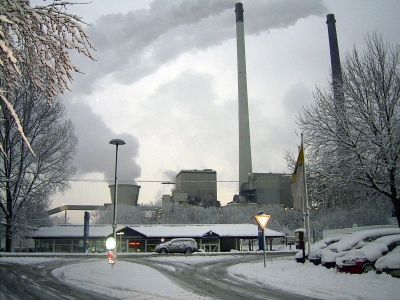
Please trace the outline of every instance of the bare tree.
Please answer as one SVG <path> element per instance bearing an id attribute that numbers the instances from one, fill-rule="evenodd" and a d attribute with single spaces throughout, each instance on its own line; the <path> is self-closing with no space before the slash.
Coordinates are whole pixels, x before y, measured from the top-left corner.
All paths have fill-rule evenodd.
<path id="1" fill-rule="evenodd" d="M 65 111 L 59 99 L 55 100 L 51 108 L 48 104 L 46 98 L 35 95 L 30 88 L 30 77 L 25 77 L 24 88 L 9 89 L 8 98 L 17 112 L 29 143 L 36 148 L 36 157 L 34 157 L 19 133 L 15 119 L 6 107 L 0 107 L 0 143 L 5 152 L 1 154 L 0 169 L 0 207 L 6 221 L 6 251 L 12 251 L 12 239 L 25 225 L 41 226 L 43 220 L 33 219 L 42 215 L 46 219 L 46 214 L 41 214 L 49 205 L 49 197 L 56 192 L 62 191 L 69 187 L 68 181 L 76 170 L 71 165 L 77 143 L 72 123 L 65 119 Z M 0 80 L 4 81 L 4 77 L 0 75 Z"/>
<path id="2" fill-rule="evenodd" d="M 346 193 L 349 198 L 363 195 L 363 198 L 390 199 L 397 216 L 397 220 L 400 227 L 400 196 L 399 192 L 400 132 L 400 45 L 393 46 L 384 42 L 382 36 L 375 34 L 366 37 L 366 49 L 363 54 L 355 49 L 347 55 L 343 67 L 343 91 L 344 99 L 342 105 L 337 105 L 332 88 L 326 91 L 318 89 L 314 95 L 315 103 L 305 108 L 298 120 L 300 127 L 305 134 L 307 151 L 312 160 L 308 166 L 311 173 L 317 177 L 316 183 L 331 189 L 331 196 L 335 194 L 338 198 L 342 197 L 341 193 Z"/>
<path id="3" fill-rule="evenodd" d="M 9 98 L 9 94 L 13 88 L 21 87 L 21 72 L 19 68 L 21 64 L 26 68 L 31 80 L 30 86 L 31 90 L 36 96 L 45 97 L 51 105 L 54 97 L 65 90 L 72 79 L 72 72 L 79 72 L 78 68 L 71 63 L 69 53 L 72 49 L 94 60 L 89 50 L 92 46 L 80 24 L 84 24 L 78 16 L 67 13 L 65 8 L 71 3 L 63 1 L 48 1 L 53 3 L 42 6 L 30 7 L 30 1 L 24 0 L 2 0 L 0 4 L 0 63 L 2 67 L 0 71 L 3 80 L 0 86 L 0 98 L 15 120 L 18 130 L 33 153 L 29 142 L 24 133 L 25 128 L 19 122 L 19 116 Z"/>

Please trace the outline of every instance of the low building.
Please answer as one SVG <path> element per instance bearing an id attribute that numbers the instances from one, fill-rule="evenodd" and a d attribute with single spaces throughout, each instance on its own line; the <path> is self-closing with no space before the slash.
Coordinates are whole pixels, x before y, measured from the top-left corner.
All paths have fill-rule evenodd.
<path id="1" fill-rule="evenodd" d="M 244 240 L 248 240 L 251 246 L 258 238 L 258 226 L 253 224 L 230 224 L 188 225 L 121 225 L 116 228 L 117 240 L 118 247 L 117 252 L 121 253 L 148 252 L 153 252 L 156 245 L 174 238 L 190 237 L 196 240 L 200 249 L 209 252 L 225 252 L 233 250 L 242 251 L 242 244 Z M 84 229 L 83 225 L 71 225 L 67 224 L 50 227 L 44 227 L 33 232 L 28 236 L 35 241 L 35 252 L 43 252 L 84 253 L 84 241 L 83 237 Z M 111 225 L 91 225 L 89 228 L 89 235 L 87 248 L 90 253 L 105 252 L 105 240 L 113 234 Z M 265 229 L 265 238 L 271 240 L 277 238 L 283 238 L 286 234 L 275 231 L 269 229 Z"/>

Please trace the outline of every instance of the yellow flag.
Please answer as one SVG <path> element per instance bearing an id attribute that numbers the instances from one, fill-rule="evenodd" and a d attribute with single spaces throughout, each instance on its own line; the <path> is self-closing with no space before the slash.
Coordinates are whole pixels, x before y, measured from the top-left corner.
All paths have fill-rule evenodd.
<path id="1" fill-rule="evenodd" d="M 294 171 L 292 175 L 291 189 L 293 200 L 293 208 L 296 209 L 302 209 L 302 204 L 305 199 L 304 175 L 303 167 L 304 161 L 304 156 L 303 143 L 300 148 L 299 156 L 298 157 Z"/>

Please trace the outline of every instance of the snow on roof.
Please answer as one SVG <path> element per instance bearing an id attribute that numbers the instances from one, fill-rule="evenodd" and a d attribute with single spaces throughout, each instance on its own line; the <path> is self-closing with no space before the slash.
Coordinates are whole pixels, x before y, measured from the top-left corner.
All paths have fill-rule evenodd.
<path id="1" fill-rule="evenodd" d="M 388 247 L 385 244 L 381 243 L 370 243 L 372 244 L 368 244 L 364 247 L 369 246 L 365 250 L 363 246 L 363 248 L 349 251 L 348 253 L 341 257 L 337 258 L 336 262 L 337 264 L 341 264 L 346 260 L 364 259 L 364 258 L 370 261 L 370 262 L 374 262 L 386 252 L 388 251 Z"/>
<path id="2" fill-rule="evenodd" d="M 367 238 L 372 238 L 378 236 L 388 235 L 395 234 L 400 234 L 400 228 L 386 228 L 382 229 L 375 229 L 355 232 L 348 236 L 335 243 L 330 246 L 329 245 L 329 249 L 335 249 L 339 252 L 348 250 L 350 249 L 360 242 Z"/>
<path id="3" fill-rule="evenodd" d="M 36 231 L 31 232 L 29 237 L 34 238 L 44 238 L 63 237 L 70 238 L 79 237 L 79 238 L 83 237 L 84 231 L 84 225 L 76 225 L 66 224 L 64 225 L 60 225 L 49 227 L 44 227 L 40 228 Z M 94 238 L 102 238 L 112 234 L 113 233 L 112 226 L 109 224 L 105 225 L 89 225 L 89 237 Z M 125 226 L 118 226 L 116 229 L 117 231 L 123 228 Z"/>
<path id="4" fill-rule="evenodd" d="M 390 268 L 391 269 L 400 269 L 400 246 L 397 246 L 393 251 L 387 254 L 387 255 L 380 258 L 376 261 L 375 266 L 378 269 Z"/>
<path id="5" fill-rule="evenodd" d="M 326 248 L 329 245 L 340 240 L 349 234 L 336 234 L 327 237 L 319 241 L 312 245 L 311 244 L 311 248 L 310 257 L 316 257 L 317 254 L 321 253 L 321 250 Z M 295 258 L 299 258 L 303 255 L 302 251 L 300 251 L 296 253 Z M 306 244 L 305 247 L 305 252 L 308 256 L 308 244 Z"/>
<path id="6" fill-rule="evenodd" d="M 348 259 L 365 258 L 372 262 L 376 261 L 379 258 L 386 252 L 389 250 L 388 247 L 392 243 L 400 241 L 400 234 L 395 235 L 390 235 L 382 237 L 377 239 L 373 242 L 366 245 L 360 249 L 355 250 L 351 250 L 343 257 L 338 260 L 341 262 Z"/>
<path id="7" fill-rule="evenodd" d="M 253 224 L 213 224 L 205 225 L 201 224 L 197 225 L 188 224 L 180 225 L 173 225 L 166 224 L 162 225 L 121 225 L 116 228 L 116 232 L 128 227 L 149 238 L 154 237 L 200 237 L 198 238 L 211 234 L 223 237 L 247 237 L 258 238 L 258 226 Z M 31 233 L 30 237 L 34 238 L 73 237 L 83 237 L 83 225 L 73 225 L 67 224 L 50 227 L 43 227 L 38 230 Z M 94 238 L 99 237 L 97 238 L 107 237 L 113 233 L 111 225 L 89 225 L 89 237 Z M 274 238 L 275 237 L 284 237 L 285 234 L 267 228 L 264 229 L 266 237 Z"/>
<path id="8" fill-rule="evenodd" d="M 127 226 L 130 228 L 148 237 L 202 237 L 212 233 L 220 236 L 221 237 L 252 237 L 256 238 L 258 235 L 258 226 L 253 224 L 207 224 L 185 225 L 173 225 L 165 224 L 163 225 L 149 225 Z M 265 228 L 265 237 L 284 237 L 286 234 Z"/>

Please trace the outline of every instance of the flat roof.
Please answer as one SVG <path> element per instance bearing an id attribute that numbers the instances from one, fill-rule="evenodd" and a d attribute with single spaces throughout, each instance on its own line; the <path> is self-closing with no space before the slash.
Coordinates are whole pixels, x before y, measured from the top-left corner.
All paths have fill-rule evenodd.
<path id="1" fill-rule="evenodd" d="M 200 238 L 210 236 L 224 238 L 230 237 L 235 238 L 258 238 L 258 225 L 250 224 L 163 224 L 161 225 L 121 225 L 117 226 L 116 231 L 122 231 L 127 228 L 134 231 L 143 236 L 149 238 L 166 238 L 187 237 Z M 30 237 L 35 239 L 42 238 L 79 238 L 83 237 L 84 225 L 79 225 L 64 224 L 50 227 L 43 227 L 31 232 Z M 110 224 L 104 225 L 96 225 L 89 225 L 89 238 L 103 238 L 112 235 L 113 231 Z M 265 228 L 265 237 L 270 238 L 286 237 L 284 233 Z"/>

